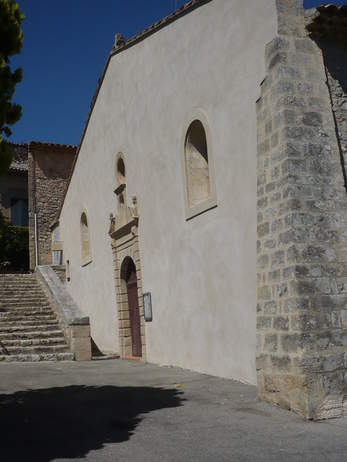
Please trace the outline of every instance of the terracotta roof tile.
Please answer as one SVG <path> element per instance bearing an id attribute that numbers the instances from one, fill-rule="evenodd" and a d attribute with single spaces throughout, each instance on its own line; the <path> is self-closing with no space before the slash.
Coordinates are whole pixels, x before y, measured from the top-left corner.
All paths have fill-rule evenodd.
<path id="1" fill-rule="evenodd" d="M 77 146 L 65 144 L 61 144 L 48 142 L 35 141 L 31 141 L 27 144 L 30 150 L 30 147 L 50 149 L 58 149 L 71 150 L 75 151 L 77 150 Z"/>
<path id="2" fill-rule="evenodd" d="M 32 141 L 28 143 L 19 143 L 7 142 L 10 148 L 12 153 L 12 160 L 9 171 L 25 172 L 28 171 L 28 152 L 31 147 L 42 149 L 61 149 L 66 152 L 67 150 L 75 153 L 77 149 L 77 146 L 45 142 L 36 141 Z"/>
<path id="3" fill-rule="evenodd" d="M 17 171 L 24 172 L 28 171 L 28 145 L 26 144 L 20 144 L 9 142 L 8 144 L 12 153 L 12 161 L 10 167 L 10 171 Z"/>

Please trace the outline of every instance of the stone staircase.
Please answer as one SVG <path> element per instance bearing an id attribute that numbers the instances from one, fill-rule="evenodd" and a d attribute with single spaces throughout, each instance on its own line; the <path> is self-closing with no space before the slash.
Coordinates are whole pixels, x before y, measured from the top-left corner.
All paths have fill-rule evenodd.
<path id="1" fill-rule="evenodd" d="M 59 361 L 74 360 L 74 355 L 70 351 L 49 299 L 40 283 L 34 274 L 1 274 L 0 279 L 0 361 Z"/>

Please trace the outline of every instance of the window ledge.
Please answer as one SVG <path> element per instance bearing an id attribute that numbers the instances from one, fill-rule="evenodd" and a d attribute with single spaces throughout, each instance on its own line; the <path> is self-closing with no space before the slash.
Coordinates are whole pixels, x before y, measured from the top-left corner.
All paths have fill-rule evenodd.
<path id="1" fill-rule="evenodd" d="M 88 265 L 93 261 L 91 257 L 88 257 L 83 260 L 82 261 L 81 266 L 84 267 Z"/>
<path id="2" fill-rule="evenodd" d="M 186 210 L 186 219 L 187 221 L 207 211 L 217 207 L 217 201 L 215 197 L 213 197 L 193 207 L 187 207 Z"/>

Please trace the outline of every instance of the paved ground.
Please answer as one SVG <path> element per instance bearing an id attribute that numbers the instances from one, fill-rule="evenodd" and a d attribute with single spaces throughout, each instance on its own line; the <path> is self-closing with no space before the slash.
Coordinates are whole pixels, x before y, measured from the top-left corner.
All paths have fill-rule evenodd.
<path id="1" fill-rule="evenodd" d="M 347 419 L 328 421 L 320 423 L 305 422 L 293 414 L 256 401 L 254 387 L 174 368 L 165 368 L 118 360 L 77 363 L 0 364 L 0 462 L 38 462 L 79 460 L 97 462 L 116 462 L 217 461 L 347 461 Z"/>

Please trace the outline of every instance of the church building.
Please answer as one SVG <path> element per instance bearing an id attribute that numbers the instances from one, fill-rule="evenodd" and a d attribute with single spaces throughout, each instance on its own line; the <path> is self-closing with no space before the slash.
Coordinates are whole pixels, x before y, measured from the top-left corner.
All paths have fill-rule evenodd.
<path id="1" fill-rule="evenodd" d="M 345 407 L 344 389 L 347 364 L 347 205 L 346 190 L 347 122 L 346 7 L 326 6 L 304 12 L 301 0 L 193 0 L 180 9 L 127 41 L 118 33 L 97 87 L 74 162 L 66 193 L 51 233 L 58 235 L 67 274 L 67 288 L 79 308 L 89 316 L 92 338 L 101 351 L 119 353 L 122 358 L 135 358 L 158 364 L 175 366 L 258 385 L 259 397 L 313 418 L 343 415 Z"/>

